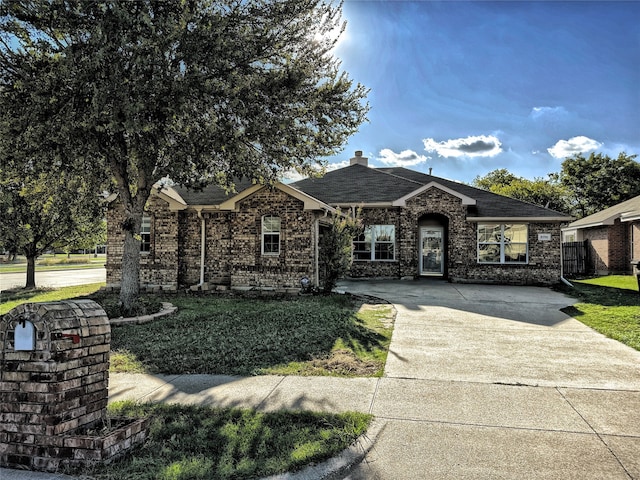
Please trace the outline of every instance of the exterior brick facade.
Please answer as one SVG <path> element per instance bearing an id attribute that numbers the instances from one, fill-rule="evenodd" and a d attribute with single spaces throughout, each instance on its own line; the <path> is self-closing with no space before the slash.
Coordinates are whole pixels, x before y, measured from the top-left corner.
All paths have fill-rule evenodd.
<path id="1" fill-rule="evenodd" d="M 638 226 L 631 225 L 616 219 L 613 225 L 604 226 L 586 229 L 583 232 L 583 239 L 589 241 L 590 257 L 592 260 L 591 270 L 599 275 L 616 274 L 624 274 L 631 273 L 632 248 L 638 249 L 633 242 L 634 227 L 637 231 Z M 636 232 L 636 238 L 639 238 Z"/>
<path id="2" fill-rule="evenodd" d="M 151 221 L 151 244 L 149 252 L 141 252 L 140 265 L 140 285 L 161 285 L 168 289 L 175 289 L 178 285 L 178 266 L 179 238 L 178 231 L 179 225 L 177 212 L 170 211 L 168 203 L 152 195 L 146 209 Z M 124 237 L 124 233 L 121 227 L 124 217 L 123 212 L 117 208 L 117 204 L 113 204 L 108 210 L 107 215 L 108 252 L 106 265 L 107 273 L 107 284 L 116 284 L 120 283 Z"/>
<path id="3" fill-rule="evenodd" d="M 422 219 L 438 219 L 445 228 L 445 243 L 446 247 L 444 276 L 454 282 L 497 283 L 531 285 L 549 285 L 557 282 L 560 277 L 560 244 L 561 238 L 559 225 L 555 223 L 528 223 L 528 262 L 524 264 L 510 265 L 479 264 L 477 260 L 477 223 L 467 221 L 467 207 L 463 205 L 461 199 L 436 188 L 428 190 L 406 202 L 406 207 L 363 209 L 361 217 L 365 225 L 394 225 L 396 229 L 396 256 L 394 261 L 354 261 L 350 275 L 356 278 L 415 278 L 419 276 L 419 226 Z M 547 234 L 551 236 L 550 240 L 538 241 L 538 234 Z"/>
<path id="4" fill-rule="evenodd" d="M 570 218 L 555 212 L 450 181 L 403 169 L 369 169 L 359 156 L 355 164 L 340 171 L 332 171 L 320 179 L 299 182 L 292 187 L 280 184 L 272 188 L 248 184 L 236 196 L 227 196 L 214 189 L 195 193 L 186 189 L 156 191 L 147 206 L 151 222 L 151 239 L 149 251 L 142 253 L 140 280 L 142 285 L 172 289 L 186 287 L 199 288 L 298 289 L 301 277 L 308 277 L 314 285 L 319 283 L 321 275 L 318 268 L 319 236 L 329 211 L 336 207 L 343 209 L 360 208 L 364 226 L 394 226 L 395 237 L 391 243 L 393 252 L 378 255 L 371 245 L 373 259 L 363 259 L 361 254 L 354 260 L 350 273 L 354 278 L 415 278 L 423 274 L 437 274 L 450 281 L 546 285 L 557 282 L 561 275 L 560 245 L 561 225 Z M 478 223 L 512 224 L 527 224 L 526 257 L 520 264 L 499 263 L 491 264 L 478 262 Z M 115 207 L 109 210 L 107 277 L 108 284 L 117 285 L 120 277 L 123 236 L 120 226 L 122 216 Z M 442 248 L 438 249 L 440 272 L 422 271 L 427 261 L 423 249 L 421 235 L 432 227 L 442 234 Z M 262 223 L 265 216 L 279 217 L 278 253 L 263 253 Z"/>
<path id="5" fill-rule="evenodd" d="M 302 277 L 317 278 L 318 272 L 316 255 L 318 239 L 318 222 L 320 213 L 310 210 L 305 210 L 303 202 L 281 191 L 264 188 L 242 200 L 235 211 L 201 211 L 200 215 L 194 210 L 171 211 L 168 203 L 153 195 L 146 208 L 151 218 L 151 244 L 149 252 L 141 252 L 140 281 L 142 286 L 158 286 L 168 290 L 195 285 L 200 282 L 201 266 L 201 226 L 203 220 L 205 226 L 204 281 L 207 285 L 222 285 L 234 287 L 275 288 L 297 288 Z M 123 216 L 115 205 L 108 212 L 107 284 L 117 286 L 120 280 L 122 249 L 124 234 L 120 227 Z M 280 241 L 280 253 L 275 255 L 262 253 L 262 218 L 266 215 L 278 216 L 281 222 Z"/>
<path id="6" fill-rule="evenodd" d="M 637 196 L 573 222 L 562 230 L 567 239 L 572 238 L 576 241 L 584 241 L 588 244 L 590 261 L 586 271 L 599 275 L 616 274 L 629 274 L 633 273 L 632 261 L 640 261 L 640 196 Z"/>

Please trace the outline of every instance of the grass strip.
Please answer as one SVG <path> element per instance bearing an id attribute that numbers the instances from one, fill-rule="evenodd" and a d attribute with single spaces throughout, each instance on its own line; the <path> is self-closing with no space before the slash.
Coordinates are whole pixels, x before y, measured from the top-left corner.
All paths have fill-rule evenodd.
<path id="1" fill-rule="evenodd" d="M 574 288 L 563 288 L 564 292 L 580 300 L 580 302 L 561 310 L 602 334 L 640 351 L 640 297 L 637 286 L 636 278 L 632 276 L 608 276 L 582 280 L 573 280 Z"/>
<path id="2" fill-rule="evenodd" d="M 370 415 L 352 412 L 337 414 L 302 412 L 286 412 L 264 413 L 241 409 L 217 409 L 199 406 L 156 404 L 137 404 L 130 402 L 117 402 L 109 406 L 110 414 L 115 416 L 152 417 L 149 438 L 145 444 L 119 462 L 83 468 L 82 473 L 98 480 L 161 480 L 252 479 L 301 469 L 306 466 L 331 458 L 355 442 L 367 429 L 372 419 Z"/>
<path id="3" fill-rule="evenodd" d="M 23 303 L 34 302 L 47 302 L 64 300 L 92 295 L 105 285 L 104 282 L 77 286 L 64 287 L 56 289 L 34 289 L 30 290 L 20 289 L 0 292 L 0 315 L 7 314 L 10 310 Z"/>

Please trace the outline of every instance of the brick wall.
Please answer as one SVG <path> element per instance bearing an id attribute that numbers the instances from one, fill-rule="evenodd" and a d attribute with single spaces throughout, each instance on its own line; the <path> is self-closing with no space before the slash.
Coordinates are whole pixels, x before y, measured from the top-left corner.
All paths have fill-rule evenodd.
<path id="1" fill-rule="evenodd" d="M 96 426 L 102 427 L 105 420 L 108 395 L 109 357 L 111 332 L 109 321 L 103 309 L 92 300 L 73 300 L 75 301 L 21 304 L 0 319 L 0 466 L 55 471 L 60 467 L 95 459 L 105 459 L 118 453 L 114 447 L 118 439 L 107 445 L 97 439 L 92 439 L 87 430 Z M 33 325 L 33 342 L 16 345 L 16 331 L 24 320 Z M 122 442 L 117 449 L 121 451 L 132 445 L 131 435 L 123 432 L 118 435 Z M 142 433 L 142 425 L 138 425 L 137 433 Z M 137 438 L 142 440 L 146 432 Z M 96 450 L 96 443 L 101 446 Z"/>
<path id="2" fill-rule="evenodd" d="M 640 221 L 636 221 L 638 222 L 633 222 L 630 226 L 630 240 L 632 247 L 632 260 L 640 260 Z"/>
<path id="3" fill-rule="evenodd" d="M 230 249 L 229 264 L 231 275 L 231 286 L 260 287 L 279 287 L 292 288 L 299 287 L 300 278 L 306 276 L 313 280 L 316 271 L 315 258 L 315 246 L 317 241 L 315 234 L 315 214 L 310 211 L 305 211 L 303 202 L 281 191 L 263 188 L 240 202 L 238 211 L 231 217 L 229 237 Z M 279 216 L 281 221 L 280 244 L 280 255 L 263 255 L 261 243 L 261 223 L 263 215 L 272 215 Z"/>
<path id="4" fill-rule="evenodd" d="M 585 229 L 583 232 L 583 238 L 589 241 L 591 263 L 590 267 L 592 271 L 599 275 L 603 275 L 620 273 L 624 274 L 631 273 L 631 238 L 633 226 L 616 219 L 613 225 Z M 640 250 L 638 246 L 634 245 L 636 251 Z M 636 234 L 636 238 L 640 239 L 640 235 Z M 635 226 L 637 233 L 638 229 L 637 223 Z"/>
<path id="5" fill-rule="evenodd" d="M 629 224 L 616 219 L 613 225 L 609 226 L 608 233 L 609 247 L 608 251 L 609 261 L 608 267 L 609 273 L 616 274 L 631 273 L 630 256 L 630 231 Z"/>
<path id="6" fill-rule="evenodd" d="M 159 285 L 170 290 L 178 286 L 178 253 L 179 249 L 178 222 L 178 212 L 171 212 L 167 203 L 153 194 L 149 199 L 146 210 L 151 219 L 151 244 L 149 252 L 141 252 L 140 259 L 140 285 Z M 116 285 L 120 283 L 121 276 L 124 233 L 121 227 L 124 217 L 121 207 L 118 202 L 114 202 L 107 211 L 107 230 L 108 234 L 106 267 L 107 275 L 107 284 Z"/>
<path id="7" fill-rule="evenodd" d="M 513 284 L 551 284 L 558 281 L 561 273 L 560 250 L 560 225 L 556 223 L 529 224 L 528 236 L 529 248 L 529 263 L 525 265 L 483 265 L 477 263 L 477 223 L 466 221 L 467 209 L 457 197 L 433 187 L 408 200 L 405 208 L 391 208 L 363 209 L 362 216 L 364 225 L 391 224 L 396 225 L 396 261 L 355 261 L 350 272 L 351 277 L 415 277 L 419 275 L 419 230 L 421 221 L 428 219 L 438 219 L 445 228 L 446 254 L 445 276 L 454 281 L 491 282 Z M 538 241 L 538 233 L 551 234 L 551 241 Z"/>
<path id="8" fill-rule="evenodd" d="M 588 241 L 589 248 L 590 252 L 589 256 L 591 263 L 588 270 L 600 274 L 604 274 L 608 273 L 609 256 L 608 243 L 608 237 L 607 226 L 592 228 L 583 230 L 583 239 Z"/>

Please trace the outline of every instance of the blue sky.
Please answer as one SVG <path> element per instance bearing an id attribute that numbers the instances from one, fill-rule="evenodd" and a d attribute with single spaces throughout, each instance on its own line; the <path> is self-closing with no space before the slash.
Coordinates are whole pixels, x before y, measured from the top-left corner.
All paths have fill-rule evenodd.
<path id="1" fill-rule="evenodd" d="M 341 166 L 358 150 L 362 150 L 372 166 L 403 166 L 450 179 L 470 182 L 476 177 L 501 167 L 529 179 L 560 171 L 562 160 L 573 153 L 598 151 L 616 158 L 621 150 L 629 154 L 640 153 L 640 2 L 589 1 L 585 2 L 464 1 L 370 1 L 346 0 L 342 12 L 348 26 L 334 53 L 353 79 L 371 88 L 369 121 L 350 139 L 342 154 L 329 159 L 331 169 Z"/>

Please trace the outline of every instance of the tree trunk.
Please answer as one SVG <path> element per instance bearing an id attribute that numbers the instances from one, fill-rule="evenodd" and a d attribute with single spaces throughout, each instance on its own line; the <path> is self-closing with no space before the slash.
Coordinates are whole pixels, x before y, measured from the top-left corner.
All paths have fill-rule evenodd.
<path id="1" fill-rule="evenodd" d="M 36 255 L 28 255 L 27 258 L 27 267 L 26 282 L 25 289 L 36 289 L 35 278 L 35 267 Z"/>
<path id="2" fill-rule="evenodd" d="M 126 316 L 132 313 L 135 301 L 138 297 L 139 291 L 140 253 L 140 229 L 142 220 L 143 210 L 138 213 L 132 212 L 124 222 L 123 227 L 125 235 L 121 271 L 121 286 L 119 300 L 122 315 Z"/>

